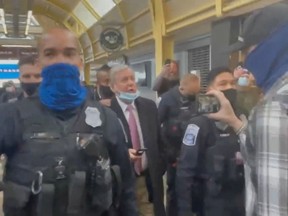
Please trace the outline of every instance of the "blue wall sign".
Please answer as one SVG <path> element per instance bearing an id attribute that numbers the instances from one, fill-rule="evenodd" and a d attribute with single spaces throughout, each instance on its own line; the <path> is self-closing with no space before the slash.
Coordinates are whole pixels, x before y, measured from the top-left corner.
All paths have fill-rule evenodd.
<path id="1" fill-rule="evenodd" d="M 19 71 L 18 64 L 0 64 L 0 79 L 15 79 L 19 78 Z"/>

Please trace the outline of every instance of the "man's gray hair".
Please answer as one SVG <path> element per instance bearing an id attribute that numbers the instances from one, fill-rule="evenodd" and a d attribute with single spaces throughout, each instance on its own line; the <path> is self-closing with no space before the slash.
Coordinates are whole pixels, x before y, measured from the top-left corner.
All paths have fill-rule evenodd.
<path id="1" fill-rule="evenodd" d="M 116 74 L 124 70 L 130 69 L 128 70 L 131 70 L 134 74 L 134 70 L 130 67 L 128 65 L 122 64 L 115 64 L 117 65 L 113 65 L 110 70 L 110 83 L 113 84 L 114 84 L 115 80 L 115 78 Z"/>

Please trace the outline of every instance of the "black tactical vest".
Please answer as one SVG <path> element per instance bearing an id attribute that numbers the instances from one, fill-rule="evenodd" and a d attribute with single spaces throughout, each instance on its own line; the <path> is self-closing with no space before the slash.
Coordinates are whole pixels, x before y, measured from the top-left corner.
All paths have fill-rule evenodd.
<path id="1" fill-rule="evenodd" d="M 215 133 L 216 141 L 214 145 L 208 148 L 205 156 L 206 160 L 206 164 L 205 167 L 208 178 L 206 185 L 206 191 L 209 196 L 216 196 L 222 193 L 236 193 L 244 191 L 244 167 L 243 162 L 239 157 L 241 157 L 240 150 L 240 145 L 238 137 L 235 133 L 231 128 L 224 130 L 219 130 L 215 125 Z"/>
<path id="2" fill-rule="evenodd" d="M 4 209 L 9 208 L 22 209 L 26 206 L 31 204 L 33 211 L 33 215 L 42 216 L 84 215 L 92 209 L 95 215 L 99 215 L 110 207 L 112 202 L 112 184 L 110 168 L 110 161 L 107 148 L 103 136 L 103 129 L 105 125 L 105 116 L 104 109 L 94 102 L 87 102 L 77 110 L 59 113 L 52 112 L 44 107 L 38 100 L 33 98 L 24 100 L 17 104 L 20 115 L 20 123 L 22 127 L 23 135 L 23 142 L 15 149 L 13 154 L 9 155 L 6 167 L 4 195 Z"/>

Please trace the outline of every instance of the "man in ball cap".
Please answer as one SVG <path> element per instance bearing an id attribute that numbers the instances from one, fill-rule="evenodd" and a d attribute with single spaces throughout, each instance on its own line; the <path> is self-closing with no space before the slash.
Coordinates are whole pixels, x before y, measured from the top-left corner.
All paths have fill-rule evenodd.
<path id="1" fill-rule="evenodd" d="M 211 118 L 224 121 L 234 128 L 236 132 L 240 137 L 241 142 L 242 154 L 245 160 L 246 190 L 246 216 L 288 216 L 288 147 L 287 143 L 288 135 L 288 49 L 288 4 L 284 3 L 277 3 L 255 12 L 246 19 L 244 23 L 243 33 L 238 42 L 231 46 L 231 51 L 241 50 L 246 52 L 245 68 L 252 72 L 255 77 L 256 83 L 264 92 L 264 98 L 252 111 L 249 118 L 249 126 L 247 131 L 247 124 L 236 117 L 229 103 L 224 97 L 222 93 L 214 91 L 210 93 L 218 97 L 222 106 L 218 113 L 210 115 Z"/>

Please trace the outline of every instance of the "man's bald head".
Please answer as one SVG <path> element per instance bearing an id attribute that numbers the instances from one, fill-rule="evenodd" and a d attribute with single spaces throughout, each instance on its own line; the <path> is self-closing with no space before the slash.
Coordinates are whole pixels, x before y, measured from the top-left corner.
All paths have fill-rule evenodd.
<path id="1" fill-rule="evenodd" d="M 66 63 L 71 64 L 76 66 L 80 69 L 82 69 L 83 65 L 82 59 L 80 55 L 80 48 L 78 40 L 75 34 L 67 29 L 61 28 L 53 28 L 44 33 L 43 34 L 38 42 L 39 62 L 41 67 L 45 67 L 53 64 L 60 63 Z"/>
<path id="2" fill-rule="evenodd" d="M 193 74 L 185 74 L 182 78 L 180 82 L 180 84 L 179 89 L 182 94 L 183 95 L 185 96 L 189 95 L 193 95 L 199 93 L 200 89 L 200 78 L 197 76 Z"/>
<path id="3" fill-rule="evenodd" d="M 45 44 L 45 40 L 49 39 L 49 37 L 57 36 L 58 35 L 62 35 L 64 34 L 69 38 L 75 42 L 75 44 L 79 50 L 79 53 L 81 50 L 80 45 L 76 35 L 71 31 L 65 28 L 56 27 L 45 31 L 43 33 L 39 39 L 37 45 L 38 51 L 42 46 L 44 42 Z"/>

